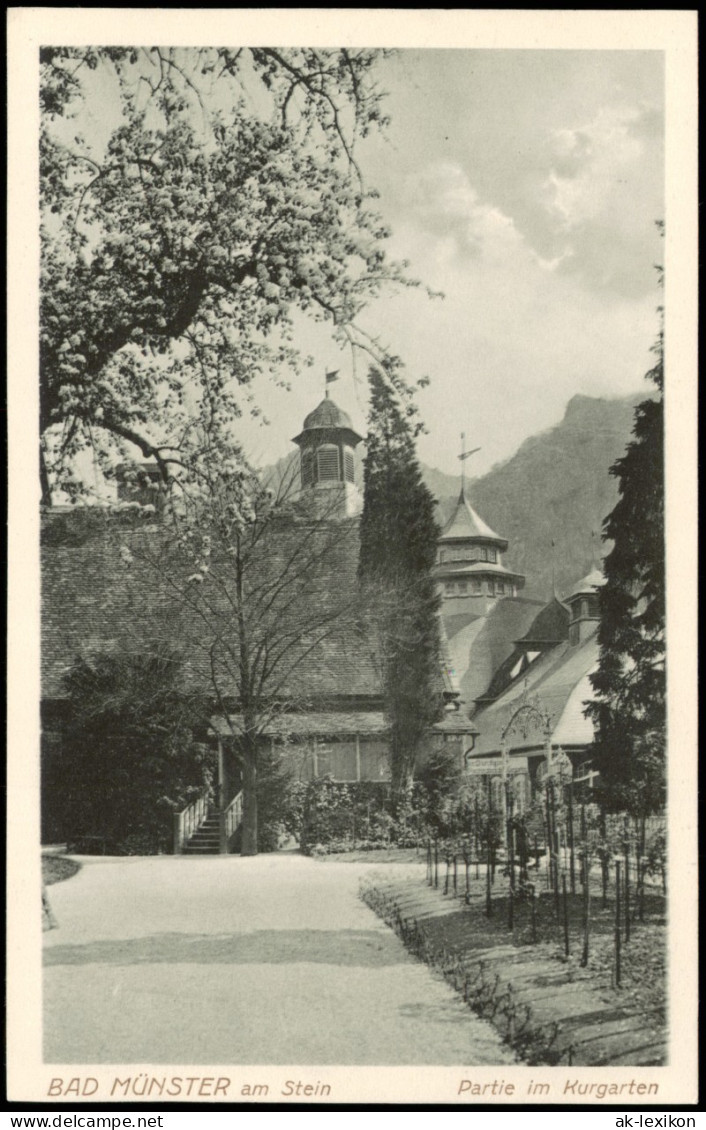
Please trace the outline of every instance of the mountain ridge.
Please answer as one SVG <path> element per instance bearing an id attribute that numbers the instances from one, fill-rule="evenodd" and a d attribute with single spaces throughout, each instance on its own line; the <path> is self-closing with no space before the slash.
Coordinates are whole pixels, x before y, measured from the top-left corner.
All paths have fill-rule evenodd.
<path id="1" fill-rule="evenodd" d="M 650 394 L 646 392 L 610 399 L 577 394 L 569 400 L 560 422 L 525 439 L 513 455 L 495 464 L 485 475 L 466 480 L 466 495 L 483 520 L 510 542 L 504 563 L 526 577 L 524 596 L 548 600 L 554 591 L 560 596 L 604 557 L 605 547 L 600 537 L 603 523 L 618 499 L 617 481 L 609 474 L 611 465 L 623 454 L 632 434 L 635 406 Z M 461 479 L 420 461 L 423 478 L 437 502 L 437 519 L 442 528 L 450 518 L 460 493 Z M 276 483 L 286 473 L 291 475 L 298 454 L 293 452 L 262 471 Z M 356 464 L 356 482 L 362 491 L 364 444 Z"/>
<path id="2" fill-rule="evenodd" d="M 601 560 L 606 550 L 601 538 L 602 525 L 618 498 L 617 480 L 609 474 L 611 465 L 623 454 L 632 434 L 635 407 L 646 396 L 638 394 L 612 399 L 577 394 L 568 403 L 562 420 L 557 424 L 524 440 L 514 455 L 498 463 L 484 475 L 468 482 L 467 495 L 479 515 L 510 542 L 505 563 L 526 576 L 525 595 L 549 599 L 554 590 L 560 595 Z M 438 520 L 448 521 L 460 489 L 460 476 L 455 491 L 438 498 Z"/>

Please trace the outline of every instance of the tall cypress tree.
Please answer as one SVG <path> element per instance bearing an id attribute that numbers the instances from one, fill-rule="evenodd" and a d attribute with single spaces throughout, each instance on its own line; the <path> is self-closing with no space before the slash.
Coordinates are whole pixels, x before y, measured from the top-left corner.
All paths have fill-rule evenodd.
<path id="1" fill-rule="evenodd" d="M 637 405 L 632 437 L 625 454 L 610 469 L 619 482 L 619 500 L 604 524 L 603 538 L 614 543 L 605 560 L 606 582 L 600 593 L 601 617 L 598 634 L 600 653 L 598 670 L 590 677 L 597 699 L 586 709 L 597 725 L 595 765 L 601 774 L 602 794 L 608 808 L 628 810 L 641 817 L 659 809 L 664 804 L 666 732 L 664 483 L 663 400 L 663 331 L 653 347 L 658 362 L 646 375 L 656 386 L 657 396 Z"/>
<path id="2" fill-rule="evenodd" d="M 398 391 L 393 369 L 384 374 L 372 367 L 369 373 L 371 393 L 368 430 L 359 573 L 367 619 L 377 638 L 382 671 L 386 713 L 390 727 L 392 788 L 396 798 L 405 795 L 411 783 L 417 757 L 429 725 L 437 719 L 441 710 L 438 611 L 439 602 L 432 576 L 439 530 L 434 515 L 435 500 L 423 482 L 415 448 L 415 411 L 406 392 Z"/>

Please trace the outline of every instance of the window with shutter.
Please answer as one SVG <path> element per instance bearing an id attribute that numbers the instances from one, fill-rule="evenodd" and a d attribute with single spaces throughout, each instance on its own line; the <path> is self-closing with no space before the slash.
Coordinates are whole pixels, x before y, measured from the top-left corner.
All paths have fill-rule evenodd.
<path id="1" fill-rule="evenodd" d="M 302 485 L 306 488 L 314 483 L 314 456 L 312 451 L 305 451 L 302 456 L 302 462 L 301 466 L 302 476 Z"/>
<path id="2" fill-rule="evenodd" d="M 317 452 L 317 462 L 318 482 L 331 481 L 335 481 L 340 479 L 339 461 L 339 455 L 338 448 L 333 445 L 326 445 L 319 448 Z"/>
<path id="3" fill-rule="evenodd" d="M 354 456 L 352 450 L 346 447 L 344 451 L 345 475 L 345 479 L 347 482 L 354 483 L 355 479 L 355 469 Z"/>

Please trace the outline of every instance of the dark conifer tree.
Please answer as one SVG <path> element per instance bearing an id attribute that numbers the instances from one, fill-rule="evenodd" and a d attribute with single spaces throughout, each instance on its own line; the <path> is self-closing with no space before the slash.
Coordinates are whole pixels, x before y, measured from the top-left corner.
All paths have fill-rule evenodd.
<path id="1" fill-rule="evenodd" d="M 663 331 L 653 347 L 658 363 L 645 375 L 655 384 L 657 395 L 640 403 L 635 410 L 634 436 L 625 453 L 610 469 L 619 482 L 619 500 L 604 524 L 603 538 L 614 543 L 605 560 L 606 582 L 600 593 L 601 620 L 598 633 L 600 656 L 598 670 L 590 677 L 597 699 L 587 709 L 597 726 L 595 765 L 601 774 L 603 800 L 608 808 L 630 811 L 640 817 L 660 809 L 665 800 L 665 748 L 666 740 L 664 480 L 663 401 Z"/>
<path id="2" fill-rule="evenodd" d="M 369 374 L 371 395 L 368 430 L 359 572 L 367 620 L 376 639 L 382 672 L 386 710 L 391 732 L 391 766 L 393 793 L 398 799 L 405 795 L 411 783 L 418 752 L 430 724 L 438 719 L 442 704 L 440 690 L 438 598 L 432 576 L 439 530 L 434 515 L 435 500 L 423 482 L 415 448 L 415 410 L 408 395 L 397 391 L 392 366 L 385 375 L 373 367 Z"/>

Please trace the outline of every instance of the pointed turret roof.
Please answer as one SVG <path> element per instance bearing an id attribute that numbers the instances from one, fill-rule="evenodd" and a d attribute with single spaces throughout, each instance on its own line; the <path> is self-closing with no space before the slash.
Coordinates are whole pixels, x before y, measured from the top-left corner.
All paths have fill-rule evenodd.
<path id="1" fill-rule="evenodd" d="M 507 540 L 495 533 L 480 517 L 475 511 L 466 498 L 464 489 L 462 487 L 454 513 L 444 529 L 440 541 L 475 538 L 493 542 L 505 549 L 507 548 Z"/>
<path id="2" fill-rule="evenodd" d="M 595 568 L 586 576 L 580 580 L 566 600 L 570 601 L 579 596 L 584 595 L 595 595 L 596 591 L 605 584 L 606 578 L 600 569 Z"/>

